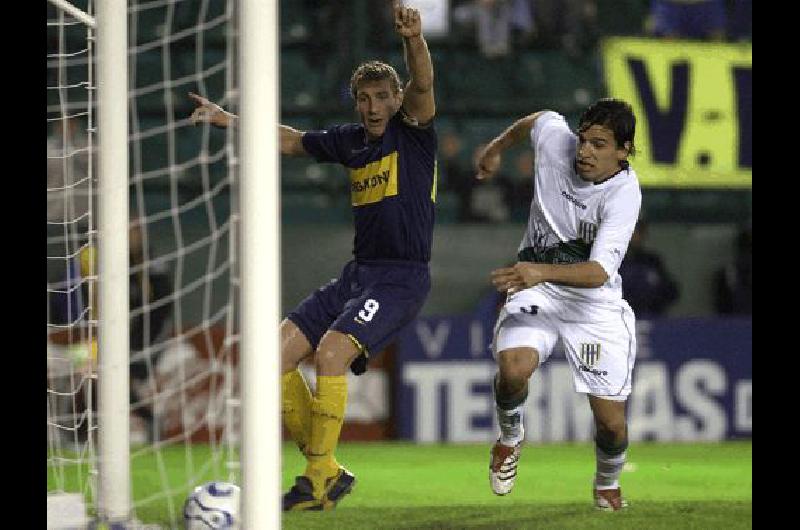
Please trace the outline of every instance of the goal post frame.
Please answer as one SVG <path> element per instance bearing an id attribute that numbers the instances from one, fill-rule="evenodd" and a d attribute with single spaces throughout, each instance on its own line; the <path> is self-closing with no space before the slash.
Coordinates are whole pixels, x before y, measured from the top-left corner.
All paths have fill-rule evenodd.
<path id="1" fill-rule="evenodd" d="M 95 18 L 78 8 L 74 6 L 66 0 L 47 0 L 53 5 L 69 14 L 93 29 L 96 29 L 96 22 Z"/>
<path id="2" fill-rule="evenodd" d="M 240 43 L 239 47 L 241 128 L 239 136 L 241 160 L 240 171 L 239 203 L 241 212 L 241 357 L 240 372 L 242 407 L 241 465 L 242 487 L 241 510 L 243 528 L 280 528 L 280 442 L 281 438 L 279 405 L 280 393 L 279 315 L 280 285 L 279 244 L 280 197 L 278 147 L 279 96 L 278 69 L 278 0 L 240 0 Z"/>
<path id="3" fill-rule="evenodd" d="M 128 521 L 131 517 L 132 498 L 131 491 L 129 375 L 130 353 L 129 314 L 129 253 L 128 228 L 129 224 L 128 125 L 128 17 L 126 0 L 103 0 L 96 3 L 98 152 L 98 293 L 98 415 L 98 474 L 99 482 L 97 512 L 100 519 L 109 522 Z"/>
<path id="4" fill-rule="evenodd" d="M 240 462 L 242 494 L 240 515 L 243 528 L 280 528 L 281 425 L 280 414 L 280 169 L 278 127 L 279 117 L 279 66 L 278 0 L 236 0 L 239 10 L 238 39 L 238 95 L 240 122 L 236 135 L 239 149 L 238 172 L 231 202 L 238 202 L 239 246 L 237 259 L 240 272 L 238 305 L 233 313 L 239 313 L 241 415 Z M 96 118 L 97 245 L 95 279 L 97 303 L 89 322 L 97 326 L 97 474 L 96 517 L 100 523 L 130 523 L 134 521 L 131 462 L 130 401 L 130 220 L 129 83 L 128 0 L 97 0 L 87 14 L 64 0 L 47 1 L 91 29 L 89 47 L 95 51 L 95 84 L 89 96 L 96 103 L 96 110 L 88 109 Z"/>

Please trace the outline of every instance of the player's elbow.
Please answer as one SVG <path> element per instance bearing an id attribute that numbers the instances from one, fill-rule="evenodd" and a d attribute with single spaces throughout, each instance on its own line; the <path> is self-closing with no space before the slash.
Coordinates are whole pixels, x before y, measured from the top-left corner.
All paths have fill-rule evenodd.
<path id="1" fill-rule="evenodd" d="M 528 115 L 521 120 L 528 126 L 528 133 L 532 129 L 536 120 L 543 114 L 551 111 L 547 109 L 541 110 Z"/>
<path id="2" fill-rule="evenodd" d="M 420 124 L 426 124 L 430 123 L 435 116 L 435 106 L 431 105 L 430 107 L 424 110 L 417 112 L 415 116 L 418 120 Z"/>

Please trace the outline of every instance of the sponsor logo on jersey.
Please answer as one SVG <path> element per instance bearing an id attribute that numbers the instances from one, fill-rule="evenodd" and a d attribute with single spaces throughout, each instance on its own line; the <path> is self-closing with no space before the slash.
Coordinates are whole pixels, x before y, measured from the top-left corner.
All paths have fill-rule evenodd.
<path id="1" fill-rule="evenodd" d="M 598 226 L 596 224 L 585 221 L 579 221 L 579 239 L 580 239 L 587 243 L 592 243 L 597 235 Z"/>
<path id="2" fill-rule="evenodd" d="M 580 208 L 585 210 L 587 207 L 586 205 L 570 194 L 563 190 L 562 190 L 561 194 L 567 199 L 574 204 Z"/>
<path id="3" fill-rule="evenodd" d="M 593 368 L 595 367 L 600 359 L 601 349 L 601 345 L 596 343 L 594 344 L 590 344 L 582 343 L 580 354 L 581 364 L 580 369 L 594 374 L 595 375 L 601 375 L 605 376 L 609 373 L 606 371 Z"/>
<path id="4" fill-rule="evenodd" d="M 379 202 L 386 197 L 397 195 L 398 179 L 397 159 L 399 154 L 395 151 L 379 160 L 370 163 L 363 167 L 350 170 L 351 186 L 351 203 L 354 207 Z"/>

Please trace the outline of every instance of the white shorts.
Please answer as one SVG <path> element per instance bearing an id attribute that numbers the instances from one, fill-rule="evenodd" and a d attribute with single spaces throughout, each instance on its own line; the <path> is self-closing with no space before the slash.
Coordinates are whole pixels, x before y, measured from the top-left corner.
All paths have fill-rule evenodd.
<path id="1" fill-rule="evenodd" d="M 631 382 L 636 352 L 635 320 L 633 312 L 623 299 L 615 304 L 588 304 L 554 299 L 537 286 L 516 293 L 508 300 L 499 314 L 495 328 L 492 349 L 495 359 L 499 352 L 512 348 L 529 347 L 537 350 L 540 364 L 546 361 L 559 341 L 563 345 L 566 357 L 572 370 L 575 391 L 581 393 L 587 393 L 604 399 L 625 401 L 631 390 Z"/>

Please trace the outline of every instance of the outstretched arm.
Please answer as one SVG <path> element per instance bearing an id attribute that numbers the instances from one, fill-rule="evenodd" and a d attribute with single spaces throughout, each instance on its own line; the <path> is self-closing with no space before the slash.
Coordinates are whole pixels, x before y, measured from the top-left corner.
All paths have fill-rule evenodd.
<path id="1" fill-rule="evenodd" d="M 198 105 L 190 117 L 191 122 L 195 125 L 199 123 L 209 123 L 215 127 L 224 128 L 235 125 L 238 121 L 238 116 L 226 111 L 218 105 L 205 98 L 190 92 L 189 97 Z M 308 155 L 302 144 L 302 140 L 303 132 L 284 125 L 279 125 L 279 132 L 280 150 L 281 154 L 296 156 Z"/>
<path id="2" fill-rule="evenodd" d="M 310 154 L 304 149 L 302 142 L 303 132 L 284 125 L 279 125 L 280 143 L 280 150 L 281 154 L 293 156 L 302 156 Z"/>
<path id="3" fill-rule="evenodd" d="M 528 140 L 535 121 L 544 111 L 539 111 L 518 120 L 490 142 L 476 160 L 476 178 L 480 180 L 491 178 L 499 168 L 501 163 L 501 154 L 507 149 L 513 146 Z"/>
<path id="4" fill-rule="evenodd" d="M 422 34 L 422 28 L 420 15 L 417 9 L 403 7 L 401 1 L 394 1 L 395 27 L 397 33 L 403 37 L 403 45 L 406 64 L 410 78 L 405 88 L 403 107 L 408 115 L 418 120 L 422 124 L 427 123 L 435 116 L 435 104 L 433 86 L 433 68 L 430 53 L 426 42 Z"/>
<path id="5" fill-rule="evenodd" d="M 197 106 L 189 118 L 194 126 L 200 123 L 208 123 L 219 128 L 226 128 L 232 125 L 238 121 L 238 116 L 229 112 L 224 110 L 222 107 L 199 95 L 189 92 L 189 97 L 194 101 Z"/>

